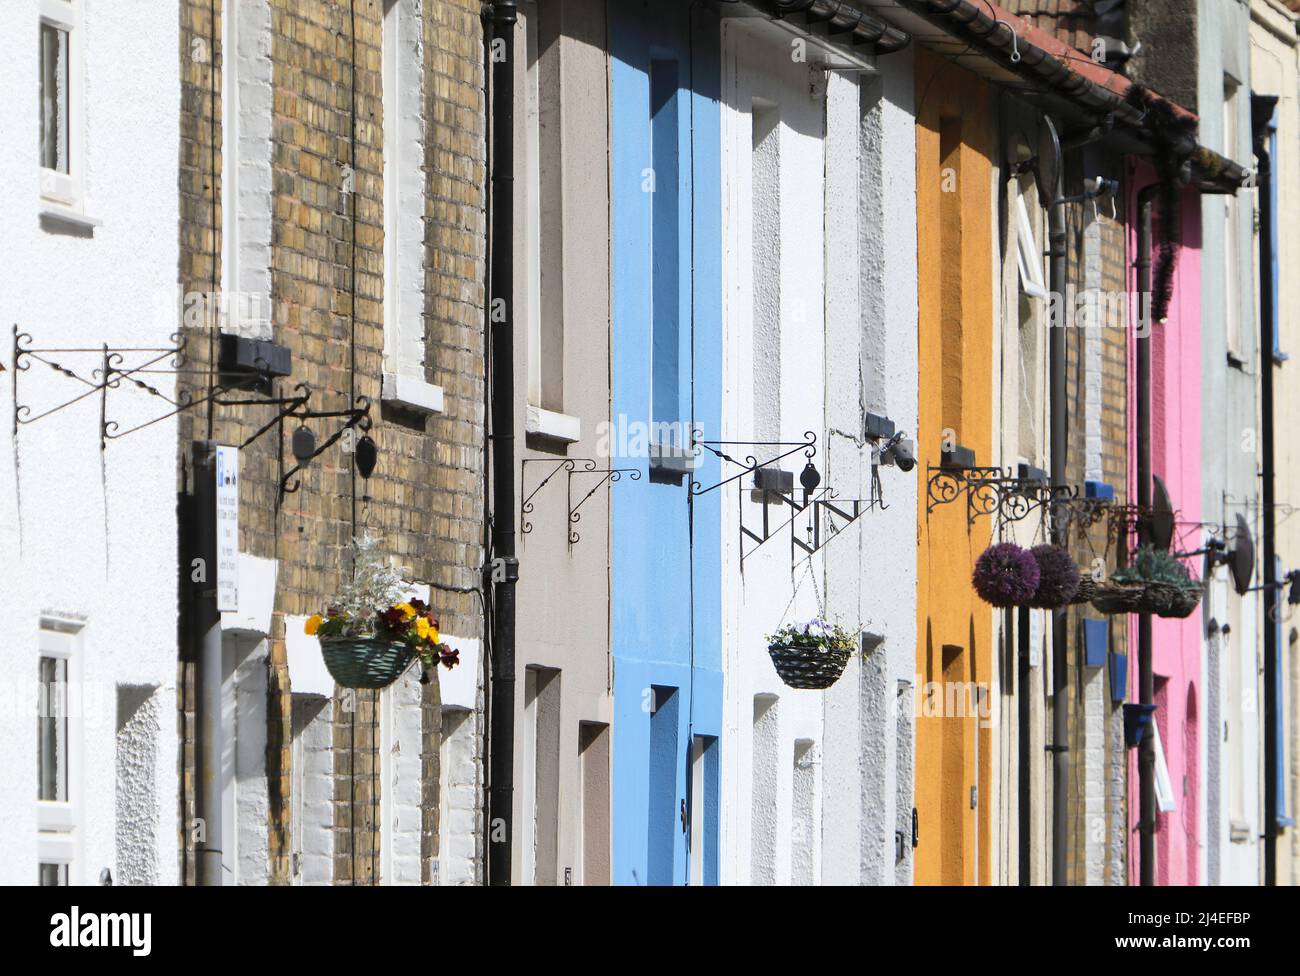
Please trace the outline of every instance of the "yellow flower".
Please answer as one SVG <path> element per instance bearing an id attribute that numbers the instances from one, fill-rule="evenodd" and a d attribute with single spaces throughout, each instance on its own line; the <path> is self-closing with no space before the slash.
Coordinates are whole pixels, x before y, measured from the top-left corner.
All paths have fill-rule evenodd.
<path id="1" fill-rule="evenodd" d="M 416 616 L 416 610 L 408 603 L 400 603 L 395 605 L 395 608 L 403 612 L 404 620 L 408 621 Z"/>
<path id="2" fill-rule="evenodd" d="M 421 616 L 416 623 L 416 628 L 418 636 L 422 640 L 426 639 L 434 643 L 439 642 L 439 636 L 437 630 L 429 622 L 426 617 Z"/>
<path id="3" fill-rule="evenodd" d="M 319 614 L 314 614 L 306 621 L 305 628 L 306 635 L 315 635 L 324 618 Z"/>

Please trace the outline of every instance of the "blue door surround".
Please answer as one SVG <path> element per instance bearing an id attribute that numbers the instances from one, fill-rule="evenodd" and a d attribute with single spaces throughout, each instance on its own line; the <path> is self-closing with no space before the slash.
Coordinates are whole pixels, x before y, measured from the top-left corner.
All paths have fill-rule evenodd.
<path id="1" fill-rule="evenodd" d="M 610 0 L 608 19 L 611 71 L 612 419 L 617 429 L 678 419 L 688 444 L 691 423 L 713 437 L 721 426 L 721 187 L 719 26 L 714 13 L 685 1 Z M 645 438 L 611 438 L 614 452 L 629 444 L 628 456 L 611 457 L 612 466 L 641 468 L 641 480 L 624 479 L 611 493 L 611 635 L 614 663 L 613 882 L 617 884 L 684 884 L 694 874 L 706 883 L 717 883 L 722 691 L 720 615 L 720 493 L 690 498 L 691 473 L 679 485 L 650 477 Z M 691 745 L 701 737 L 703 797 L 689 796 Z M 691 851 L 682 809 L 693 809 L 701 819 L 702 850 Z M 701 460 L 694 478 L 708 485 L 718 463 Z"/>

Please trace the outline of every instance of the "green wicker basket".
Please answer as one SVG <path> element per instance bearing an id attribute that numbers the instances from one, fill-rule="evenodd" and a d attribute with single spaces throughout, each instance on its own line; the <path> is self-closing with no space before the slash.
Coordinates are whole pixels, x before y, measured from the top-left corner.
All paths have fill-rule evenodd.
<path id="1" fill-rule="evenodd" d="M 340 686 L 361 689 L 381 689 L 393 683 L 404 673 L 416 656 L 416 651 L 407 644 L 374 637 L 365 638 L 332 636 L 320 638 L 321 650 L 327 669 Z"/>
<path id="2" fill-rule="evenodd" d="M 1098 584 L 1090 573 L 1084 572 L 1081 576 L 1079 587 L 1074 597 L 1069 601 L 1069 605 L 1078 605 L 1090 603 L 1097 594 Z"/>
<path id="3" fill-rule="evenodd" d="M 1157 615 L 1165 618 L 1184 619 L 1192 615 L 1201 603 L 1203 592 L 1200 586 L 1193 584 L 1189 584 L 1185 586 L 1170 586 L 1171 593 L 1161 609 L 1155 611 Z"/>
<path id="4" fill-rule="evenodd" d="M 851 649 L 844 648 L 783 644 L 769 645 L 769 653 L 778 674 L 787 686 L 802 689 L 825 689 L 834 684 L 841 675 L 852 653 Z"/>
<path id="5" fill-rule="evenodd" d="M 1111 581 L 1097 585 L 1091 602 L 1096 609 L 1107 614 L 1146 613 L 1169 618 L 1185 618 L 1191 615 L 1200 604 L 1201 588 L 1194 583 L 1182 585 L 1159 581 L 1146 581 L 1118 582 Z"/>

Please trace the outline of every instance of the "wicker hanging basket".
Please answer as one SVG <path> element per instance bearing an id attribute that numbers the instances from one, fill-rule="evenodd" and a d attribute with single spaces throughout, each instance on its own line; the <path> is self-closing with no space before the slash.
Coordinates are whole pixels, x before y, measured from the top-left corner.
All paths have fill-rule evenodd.
<path id="1" fill-rule="evenodd" d="M 1190 616 L 1200 603 L 1201 591 L 1195 584 L 1181 585 L 1160 581 L 1122 582 L 1109 582 L 1097 584 L 1091 603 L 1096 609 L 1105 614 L 1142 613 L 1154 614 L 1161 617 L 1181 619 Z"/>
<path id="2" fill-rule="evenodd" d="M 1078 605 L 1090 603 L 1096 595 L 1098 590 L 1098 583 L 1090 574 L 1086 573 L 1081 575 L 1079 587 L 1074 596 L 1069 602 L 1070 605 Z"/>
<path id="3" fill-rule="evenodd" d="M 1190 584 L 1186 586 L 1170 586 L 1172 592 L 1169 596 L 1163 609 L 1155 611 L 1160 617 L 1179 619 L 1184 619 L 1192 615 L 1200 604 L 1202 596 L 1202 589 L 1198 586 Z"/>
<path id="4" fill-rule="evenodd" d="M 368 638 L 334 636 L 320 638 L 321 650 L 327 669 L 340 686 L 359 689 L 381 689 L 393 683 L 404 673 L 416 656 L 415 650 L 405 643 L 391 641 L 375 637 Z"/>
<path id="5" fill-rule="evenodd" d="M 1095 584 L 1095 591 L 1091 601 L 1094 608 L 1105 614 L 1119 614 L 1143 612 L 1147 588 L 1147 583 L 1119 583 L 1112 581 Z"/>
<path id="6" fill-rule="evenodd" d="M 769 646 L 769 653 L 778 674 L 786 685 L 800 689 L 825 689 L 834 684 L 842 674 L 852 653 L 852 649 L 808 645 L 774 644 Z"/>

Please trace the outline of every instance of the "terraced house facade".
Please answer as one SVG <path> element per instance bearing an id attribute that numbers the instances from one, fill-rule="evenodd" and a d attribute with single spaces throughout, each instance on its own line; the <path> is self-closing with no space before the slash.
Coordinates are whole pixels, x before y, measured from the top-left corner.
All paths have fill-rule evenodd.
<path id="1" fill-rule="evenodd" d="M 1291 530 L 1288 357 L 1297 12 L 1281 0 L 1117 0 L 181 0 L 167 23 L 94 0 L 21 0 L 4 8 L 9 130 L 39 134 L 40 156 L 0 155 L 0 202 L 35 280 L 0 280 L 0 308 L 14 324 L 0 394 L 8 435 L 0 496 L 0 590 L 17 623 L 0 654 L 25 705 L 4 711 L 3 878 L 18 883 L 548 885 L 1189 885 L 1294 881 L 1298 687 L 1291 593 L 1300 573 Z"/>

